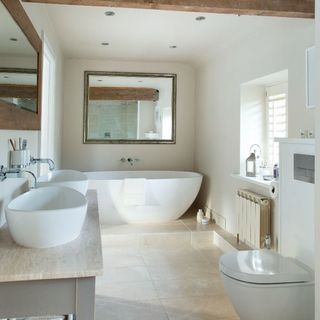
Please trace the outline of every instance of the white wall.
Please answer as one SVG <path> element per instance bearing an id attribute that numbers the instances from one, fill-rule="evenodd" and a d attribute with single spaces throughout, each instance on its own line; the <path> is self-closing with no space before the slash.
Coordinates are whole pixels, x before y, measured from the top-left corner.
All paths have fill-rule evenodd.
<path id="1" fill-rule="evenodd" d="M 54 115 L 51 120 L 51 125 L 55 128 L 54 155 L 54 159 L 59 167 L 60 159 L 60 137 L 61 111 L 62 89 L 62 65 L 63 59 L 59 44 L 59 41 L 56 35 L 45 7 L 44 5 L 37 5 L 37 6 L 30 4 L 22 3 L 26 11 L 41 38 L 42 32 L 45 33 L 53 49 L 56 60 L 57 69 L 56 86 L 55 94 L 56 98 L 56 105 L 53 113 Z M 39 131 L 4 130 L 0 130 L 0 165 L 8 166 L 8 151 L 11 149 L 8 143 L 8 138 L 13 138 L 17 139 L 21 137 L 28 139 L 30 151 L 33 156 L 39 156 L 40 146 L 40 140 Z M 26 63 L 30 67 L 35 67 L 33 59 L 24 58 L 19 60 L 19 65 L 14 65 L 17 67 L 26 67 Z M 6 64 L 6 66 L 13 67 L 11 57 L 5 57 L 1 56 L 1 62 Z"/>
<path id="2" fill-rule="evenodd" d="M 315 269 L 316 273 L 315 286 L 315 291 L 316 295 L 315 300 L 316 309 L 315 320 L 320 320 L 320 197 L 316 195 L 315 200 L 315 247 L 316 257 Z M 320 150 L 320 90 L 318 90 L 316 100 L 315 120 L 316 148 L 316 177 L 315 194 L 319 196 L 320 190 L 320 156 L 319 158 Z M 316 50 L 317 60 L 316 58 L 317 66 L 316 64 L 317 72 L 317 84 L 320 80 L 320 0 L 315 0 L 316 8 Z"/>
<path id="3" fill-rule="evenodd" d="M 138 131 L 137 133 L 138 139 L 145 139 L 145 133 L 151 131 L 155 131 L 155 110 L 156 102 L 150 101 L 139 101 L 138 108 Z"/>
<path id="4" fill-rule="evenodd" d="M 9 139 L 14 139 L 18 143 L 20 137 L 24 139 L 27 139 L 28 143 L 28 149 L 30 149 L 30 154 L 33 156 L 37 155 L 39 150 L 38 149 L 40 137 L 39 135 L 39 131 L 23 130 L 0 130 L 0 166 L 9 167 L 9 150 L 13 150 L 9 142 Z"/>
<path id="5" fill-rule="evenodd" d="M 229 176 L 232 173 L 239 172 L 240 152 L 240 85 L 251 80 L 279 71 L 288 69 L 289 115 L 289 137 L 299 137 L 299 128 L 308 129 L 314 129 L 314 112 L 305 110 L 305 49 L 314 44 L 314 22 L 310 20 L 304 20 L 299 28 L 280 28 L 277 33 L 267 34 L 260 33 L 258 38 L 249 38 L 238 47 L 228 51 L 198 69 L 196 73 L 196 101 L 197 107 L 196 118 L 195 169 L 206 175 L 199 200 L 201 205 L 206 205 L 222 216 L 227 230 L 235 233 L 235 192 L 240 187 L 246 187 L 263 194 L 267 194 L 266 190 L 242 183 Z"/>
<path id="6" fill-rule="evenodd" d="M 99 60 L 89 60 L 67 59 L 64 65 L 64 97 L 62 143 L 62 168 L 72 168 L 85 171 L 104 170 L 121 170 L 132 169 L 128 164 L 122 164 L 119 160 L 123 157 L 131 157 L 138 158 L 142 160 L 136 164 L 133 169 L 141 170 L 146 169 L 193 170 L 194 164 L 194 69 L 182 64 L 131 62 Z M 83 107 L 84 85 L 84 70 L 111 71 L 161 72 L 166 73 L 177 73 L 178 77 L 177 84 L 177 137 L 175 145 L 130 145 L 82 144 L 83 130 Z"/>
<path id="7" fill-rule="evenodd" d="M 4 55 L 0 55 L 0 67 L 11 68 L 25 68 L 36 69 L 37 67 L 37 61 L 36 56 L 32 57 L 11 56 Z"/>
<path id="8" fill-rule="evenodd" d="M 51 126 L 50 130 L 54 136 L 53 143 L 53 158 L 58 168 L 60 167 L 61 155 L 61 116 L 62 104 L 63 76 L 62 70 L 63 66 L 63 57 L 58 38 L 45 5 L 23 3 L 22 4 L 36 29 L 40 37 L 42 37 L 42 31 L 48 40 L 54 56 L 56 65 L 55 90 L 54 94 L 55 96 L 55 109 L 50 113 L 51 117 L 49 125 Z M 40 152 L 40 148 L 38 147 L 38 148 Z"/>
<path id="9" fill-rule="evenodd" d="M 12 148 L 8 141 L 10 138 L 18 141 L 19 137 L 21 137 L 28 140 L 28 147 L 32 155 L 38 155 L 39 137 L 39 131 L 28 130 L 6 130 L 0 129 L 0 164 L 7 168 L 9 165 L 9 150 L 12 150 Z M 37 63 L 35 57 L 17 57 L 0 55 L 0 67 L 15 68 L 37 68 Z"/>

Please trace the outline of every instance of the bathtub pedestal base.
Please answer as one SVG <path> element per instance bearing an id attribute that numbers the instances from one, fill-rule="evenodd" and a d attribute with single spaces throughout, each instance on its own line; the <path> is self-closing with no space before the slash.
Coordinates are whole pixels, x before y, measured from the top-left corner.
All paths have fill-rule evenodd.
<path id="1" fill-rule="evenodd" d="M 74 315 L 73 319 L 80 320 L 94 320 L 95 292 L 95 277 L 90 277 L 86 278 L 59 279 L 45 280 L 36 280 L 24 281 L 4 282 L 0 283 L 0 319 L 28 317 L 47 316 L 57 315 L 58 316 Z"/>

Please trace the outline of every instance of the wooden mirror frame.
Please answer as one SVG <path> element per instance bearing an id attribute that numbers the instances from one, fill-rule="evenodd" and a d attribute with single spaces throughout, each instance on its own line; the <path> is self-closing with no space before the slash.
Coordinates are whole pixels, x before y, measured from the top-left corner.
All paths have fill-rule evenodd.
<path id="1" fill-rule="evenodd" d="M 0 129 L 19 130 L 41 130 L 41 115 L 42 81 L 42 41 L 28 16 L 25 11 L 19 0 L 1 0 L 2 3 L 19 27 L 37 53 L 37 109 L 36 113 L 28 111 L 12 106 L 12 107 L 6 104 L 0 104 Z"/>
<path id="2" fill-rule="evenodd" d="M 176 144 L 176 115 L 177 79 L 177 75 L 172 73 L 154 73 L 132 72 L 103 71 L 84 71 L 84 101 L 83 124 L 83 143 L 86 144 Z M 90 75 L 95 76 L 110 76 L 108 77 L 116 76 L 127 77 L 164 78 L 168 78 L 172 79 L 172 95 L 171 99 L 172 105 L 172 138 L 167 140 L 139 139 L 134 139 L 130 140 L 126 139 L 112 139 L 108 140 L 92 139 L 88 139 L 88 113 L 89 91 L 89 79 Z"/>

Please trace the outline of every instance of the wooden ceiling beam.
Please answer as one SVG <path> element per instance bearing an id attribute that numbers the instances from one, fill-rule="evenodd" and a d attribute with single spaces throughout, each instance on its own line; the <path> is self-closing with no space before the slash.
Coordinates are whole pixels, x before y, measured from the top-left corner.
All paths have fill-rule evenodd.
<path id="1" fill-rule="evenodd" d="M 227 14 L 269 16 L 303 18 L 314 18 L 315 14 L 315 0 L 236 0 L 22 0 L 25 2 L 72 5 L 94 6 L 113 7 L 149 9 L 155 9 L 177 11 L 199 12 L 208 13 L 220 13 Z"/>

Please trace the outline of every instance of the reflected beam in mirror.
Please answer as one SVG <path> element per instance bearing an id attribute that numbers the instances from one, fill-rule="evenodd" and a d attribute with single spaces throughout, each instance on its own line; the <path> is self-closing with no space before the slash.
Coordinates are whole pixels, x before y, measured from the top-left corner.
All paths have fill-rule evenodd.
<path id="1" fill-rule="evenodd" d="M 0 84 L 0 98 L 4 98 L 13 97 L 31 99 L 36 99 L 37 95 L 37 89 L 35 85 L 29 85 L 9 84 Z"/>
<path id="2" fill-rule="evenodd" d="M 159 101 L 159 90 L 152 88 L 148 88 L 116 87 L 90 87 L 89 100 L 126 100 L 149 101 Z"/>

